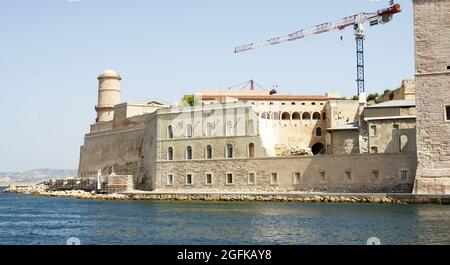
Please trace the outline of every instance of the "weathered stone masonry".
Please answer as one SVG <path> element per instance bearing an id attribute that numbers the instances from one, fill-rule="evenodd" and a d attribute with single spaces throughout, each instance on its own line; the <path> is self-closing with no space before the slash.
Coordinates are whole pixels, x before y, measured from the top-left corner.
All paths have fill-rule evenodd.
<path id="1" fill-rule="evenodd" d="M 420 194 L 450 194 L 450 117 L 446 117 L 446 108 L 450 107 L 450 0 L 414 0 L 415 55 L 416 71 L 416 83 L 417 97 L 416 101 L 417 111 L 417 151 L 418 161 L 417 176 L 414 191 Z"/>

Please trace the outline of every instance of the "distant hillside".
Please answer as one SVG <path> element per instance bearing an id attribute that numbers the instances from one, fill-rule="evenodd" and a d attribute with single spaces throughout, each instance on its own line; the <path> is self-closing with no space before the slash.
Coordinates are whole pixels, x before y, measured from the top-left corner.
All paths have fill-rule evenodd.
<path id="1" fill-rule="evenodd" d="M 0 172 L 0 183 L 24 182 L 29 182 L 27 183 L 45 181 L 54 178 L 68 178 L 77 176 L 77 170 L 52 169 L 45 168 L 47 169 L 36 169 L 28 171 L 20 172 Z"/>

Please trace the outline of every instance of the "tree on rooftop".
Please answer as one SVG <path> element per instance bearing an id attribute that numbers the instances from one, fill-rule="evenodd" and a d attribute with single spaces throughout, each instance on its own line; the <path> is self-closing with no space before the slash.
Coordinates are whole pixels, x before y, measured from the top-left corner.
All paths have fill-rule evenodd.
<path id="1" fill-rule="evenodd" d="M 182 100 L 184 104 L 185 104 L 192 107 L 193 106 L 198 105 L 198 99 L 194 96 L 196 95 L 190 95 L 188 96 L 184 96 Z"/>
<path id="2" fill-rule="evenodd" d="M 368 95 L 367 100 L 370 101 L 374 100 L 380 95 L 377 93 L 372 93 Z"/>

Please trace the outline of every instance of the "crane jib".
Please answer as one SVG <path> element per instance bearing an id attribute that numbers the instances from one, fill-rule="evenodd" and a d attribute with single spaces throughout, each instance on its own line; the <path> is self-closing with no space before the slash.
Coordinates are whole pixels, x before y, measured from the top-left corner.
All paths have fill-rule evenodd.
<path id="1" fill-rule="evenodd" d="M 288 36 L 288 40 L 291 41 L 299 39 L 304 37 L 304 32 L 305 31 L 302 30 L 298 31 L 289 35 Z"/>
<path id="2" fill-rule="evenodd" d="M 311 35 L 315 35 L 336 30 L 343 30 L 348 27 L 357 24 L 361 24 L 369 22 L 371 26 L 378 24 L 378 21 L 386 23 L 393 18 L 386 17 L 401 12 L 401 8 L 399 4 L 395 4 L 387 8 L 379 10 L 374 13 L 360 13 L 337 20 L 333 22 L 329 22 L 320 24 L 312 27 L 299 30 L 291 34 L 285 36 L 273 38 L 262 42 L 249 44 L 241 46 L 236 47 L 234 51 L 236 53 L 242 52 L 255 49 L 261 47 L 269 45 L 274 45 L 289 41 L 292 41 L 304 38 Z"/>

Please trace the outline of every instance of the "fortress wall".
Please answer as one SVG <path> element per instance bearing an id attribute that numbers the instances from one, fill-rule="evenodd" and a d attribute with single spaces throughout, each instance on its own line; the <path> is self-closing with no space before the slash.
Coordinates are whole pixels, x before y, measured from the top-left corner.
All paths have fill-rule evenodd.
<path id="1" fill-rule="evenodd" d="M 415 119 L 404 119 L 400 120 L 373 120 L 367 122 L 369 128 L 372 126 L 376 126 L 376 135 L 369 135 L 369 147 L 377 147 L 379 153 L 392 153 L 405 151 L 412 152 L 416 152 L 416 123 Z M 406 137 L 405 143 L 400 143 L 400 136 Z M 394 129 L 392 124 L 397 124 L 399 127 L 399 129 Z M 400 145 L 402 145 L 402 150 L 400 150 Z"/>
<path id="2" fill-rule="evenodd" d="M 140 169 L 139 175 L 137 175 L 137 179 L 135 182 L 135 189 L 144 190 L 152 190 L 156 188 L 155 184 L 156 182 L 156 170 L 157 150 L 159 146 L 157 139 L 161 136 L 158 133 L 158 119 L 156 113 L 152 114 L 148 121 L 144 130 L 144 151 L 142 163 Z"/>
<path id="3" fill-rule="evenodd" d="M 286 190 L 340 192 L 411 192 L 415 174 L 416 157 L 414 153 L 406 153 L 402 154 L 367 154 L 330 156 L 271 158 L 241 159 L 226 160 L 224 159 L 181 161 L 157 161 L 156 186 L 161 189 L 224 190 L 275 190 L 279 189 Z M 231 186 L 226 184 L 226 173 L 234 173 L 234 182 Z M 213 185 L 206 185 L 205 173 L 213 173 Z M 256 185 L 248 184 L 248 173 L 255 173 L 256 179 Z M 174 175 L 173 185 L 166 185 L 166 177 L 169 173 Z M 193 174 L 193 185 L 186 185 L 186 174 Z M 271 183 L 270 173 L 277 173 L 278 184 Z M 297 185 L 293 177 L 295 172 L 301 173 L 301 177 Z M 407 170 L 407 178 L 402 180 L 400 170 Z M 378 177 L 374 172 L 378 170 Z M 346 172 L 350 172 L 349 176 Z"/>
<path id="4" fill-rule="evenodd" d="M 417 180 L 414 191 L 419 194 L 450 194 L 450 120 L 446 116 L 446 107 L 450 107 L 450 47 L 449 43 L 450 37 L 450 0 L 414 0 L 415 59 L 416 71 L 416 94 L 417 116 L 417 147 L 418 159 Z"/>
<path id="5" fill-rule="evenodd" d="M 327 120 L 328 127 L 334 127 L 351 123 L 358 121 L 359 104 L 358 100 L 331 100 L 326 104 Z"/>
<path id="6" fill-rule="evenodd" d="M 248 158 L 248 147 L 250 143 L 254 144 L 256 157 L 267 156 L 266 152 L 262 145 L 260 138 L 256 136 L 241 136 L 237 137 L 226 137 L 200 138 L 173 140 L 158 140 L 157 159 L 160 160 L 167 160 L 167 151 L 169 147 L 173 147 L 173 160 L 186 160 L 186 150 L 187 146 L 191 146 L 193 159 L 205 159 L 206 149 L 207 145 L 211 145 L 212 149 L 212 157 L 218 159 L 224 159 L 226 156 L 226 146 L 230 143 L 233 147 L 233 158 Z"/>
<path id="7" fill-rule="evenodd" d="M 326 141 L 326 123 L 324 119 L 318 120 L 285 120 L 275 121 L 264 119 L 260 119 L 260 131 L 265 130 L 269 135 L 273 135 L 274 137 L 273 143 L 276 145 L 299 146 L 303 148 L 309 148 L 316 143 L 321 143 L 325 145 Z M 322 133 L 321 136 L 316 136 L 316 128 L 321 128 Z"/>
<path id="8" fill-rule="evenodd" d="M 114 166 L 114 173 L 122 175 L 138 175 L 138 163 L 142 155 L 143 137 L 144 130 L 140 128 L 122 131 L 112 131 L 97 135 L 86 135 L 84 143 L 80 150 L 80 162 L 78 172 L 79 176 L 88 176 L 97 175 L 97 170 L 102 169 L 102 174 L 107 174 L 111 173 L 112 166 Z"/>

